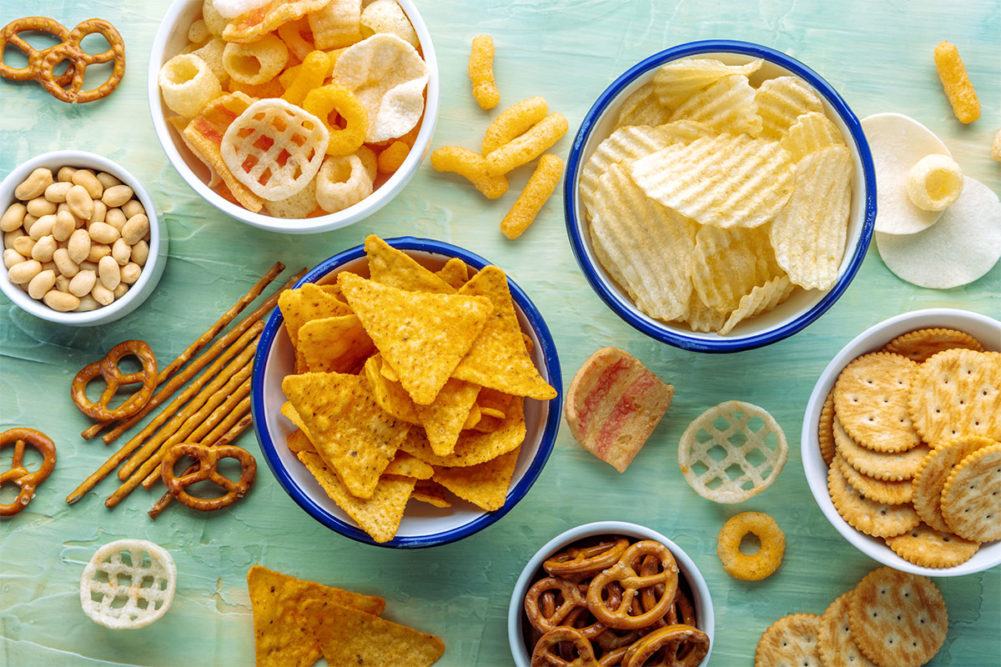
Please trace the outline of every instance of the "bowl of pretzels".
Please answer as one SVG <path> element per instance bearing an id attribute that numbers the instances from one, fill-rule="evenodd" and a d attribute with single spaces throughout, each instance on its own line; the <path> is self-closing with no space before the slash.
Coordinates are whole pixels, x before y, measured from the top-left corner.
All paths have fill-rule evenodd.
<path id="1" fill-rule="evenodd" d="M 656 664 L 707 665 L 714 638 L 714 611 L 708 587 L 694 562 L 680 547 L 659 532 L 631 522 L 605 521 L 581 525 L 557 535 L 538 550 L 522 571 L 512 592 L 508 615 L 508 633 L 511 652 L 517 667 L 541 664 L 591 664 L 644 664 L 655 655 L 671 659 Z"/>

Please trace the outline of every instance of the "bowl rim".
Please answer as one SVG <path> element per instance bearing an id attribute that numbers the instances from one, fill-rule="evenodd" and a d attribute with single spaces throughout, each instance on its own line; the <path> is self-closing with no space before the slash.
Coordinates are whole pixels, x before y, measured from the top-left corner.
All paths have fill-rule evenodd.
<path id="1" fill-rule="evenodd" d="M 316 520 L 337 532 L 358 542 L 389 548 L 423 548 L 449 543 L 471 535 L 494 523 L 506 514 L 524 497 L 540 475 L 554 448 L 562 413 L 562 379 L 557 351 L 553 338 L 541 314 L 523 290 L 508 276 L 508 284 L 513 300 L 523 313 L 538 337 L 550 384 L 557 389 L 558 396 L 548 402 L 549 411 L 536 452 L 522 478 L 509 490 L 503 507 L 492 512 L 484 512 L 465 524 L 445 531 L 423 535 L 397 536 L 386 542 L 378 543 L 357 526 L 337 517 L 315 502 L 301 489 L 282 464 L 274 440 L 265 427 L 263 385 L 265 367 L 272 345 L 284 322 L 281 311 L 275 307 L 262 333 L 252 372 L 252 411 L 255 433 L 269 467 L 283 488 L 297 504 Z M 383 239 L 395 249 L 418 251 L 459 258 L 478 270 L 491 263 L 479 255 L 445 242 L 410 236 Z M 345 264 L 365 256 L 364 245 L 358 245 L 328 258 L 309 271 L 296 283 L 295 287 L 318 280 Z"/>
<path id="2" fill-rule="evenodd" d="M 876 185 L 874 163 L 859 120 L 835 89 L 813 70 L 790 56 L 767 46 L 739 40 L 701 40 L 682 44 L 662 50 L 642 60 L 627 70 L 602 92 L 585 116 L 570 148 L 567 167 L 568 178 L 564 179 L 564 217 L 570 244 L 577 262 L 592 288 L 609 308 L 629 325 L 652 338 L 686 350 L 705 352 L 732 352 L 764 346 L 781 340 L 805 328 L 830 308 L 847 288 L 862 264 L 872 239 L 876 213 Z M 711 339 L 689 336 L 679 331 L 671 330 L 649 318 L 639 316 L 605 283 L 587 257 L 583 235 L 584 223 L 576 214 L 577 186 L 584 148 L 595 126 L 608 106 L 637 78 L 664 63 L 684 57 L 707 53 L 728 53 L 758 57 L 787 69 L 807 81 L 834 109 L 848 128 L 862 164 L 865 197 L 862 229 L 851 259 L 845 271 L 817 303 L 791 321 L 773 329 L 751 335 Z"/>
<path id="3" fill-rule="evenodd" d="M 828 392 L 832 389 L 838 374 L 851 360 L 880 344 L 887 342 L 896 336 L 915 329 L 938 327 L 946 327 L 964 331 L 964 327 L 974 324 L 1001 332 L 1001 322 L 983 314 L 957 308 L 928 308 L 899 314 L 868 327 L 844 345 L 821 372 L 810 394 L 804 414 L 801 435 L 801 466 L 812 496 L 827 520 L 847 542 L 864 554 L 883 564 L 906 572 L 933 577 L 963 576 L 986 570 L 1001 563 L 1001 552 L 996 562 L 974 569 L 967 567 L 970 561 L 948 568 L 932 568 L 916 565 L 900 557 L 887 546 L 855 529 L 838 514 L 827 491 L 826 473 L 822 481 L 817 478 L 820 466 L 827 467 L 820 456 L 818 440 L 819 415 Z"/>
<path id="4" fill-rule="evenodd" d="M 69 149 L 60 149 L 39 154 L 16 166 L 0 183 L 0 193 L 10 191 L 11 204 L 14 200 L 13 191 L 17 184 L 35 169 L 41 167 L 52 168 L 52 164 L 82 168 L 98 169 L 110 173 L 132 189 L 135 196 L 143 206 L 150 223 L 149 255 L 138 280 L 129 289 L 127 293 L 110 304 L 90 311 L 64 313 L 53 310 L 40 301 L 33 299 L 10 282 L 7 268 L 0 269 L 0 290 L 16 305 L 24 311 L 40 319 L 53 323 L 80 326 L 93 326 L 111 323 L 128 315 L 140 306 L 152 292 L 160 280 L 166 260 L 166 250 L 169 243 L 167 231 L 161 229 L 154 201 L 140 180 L 120 164 L 109 158 L 92 152 Z"/>
<path id="5" fill-rule="evenodd" d="M 604 534 L 619 535 L 656 540 L 668 547 L 683 570 L 693 594 L 697 593 L 703 602 L 698 611 L 703 631 L 709 636 L 710 642 L 709 650 L 699 665 L 707 665 L 715 642 L 715 616 L 710 589 L 700 570 L 684 549 L 658 531 L 637 523 L 614 520 L 603 520 L 579 525 L 563 531 L 549 540 L 528 560 L 515 583 L 509 600 L 507 626 L 510 652 L 517 667 L 528 667 L 530 658 L 521 630 L 523 598 L 531 579 L 546 557 L 562 547 L 585 538 Z"/>
<path id="6" fill-rule="evenodd" d="M 355 204 L 341 211 L 304 219 L 286 219 L 253 212 L 225 199 L 205 184 L 193 171 L 182 156 L 166 123 L 167 108 L 163 103 L 158 84 L 159 71 L 165 61 L 165 49 L 180 15 L 199 0 L 174 0 L 161 20 L 150 50 L 147 77 L 147 101 L 156 136 L 169 162 L 185 183 L 203 199 L 220 211 L 241 222 L 264 230 L 292 234 L 318 233 L 344 228 L 373 214 L 391 201 L 415 176 L 424 157 L 429 148 L 438 119 L 440 88 L 437 59 L 430 33 L 413 0 L 397 0 L 417 34 L 429 75 L 420 130 L 403 164 L 372 194 Z"/>

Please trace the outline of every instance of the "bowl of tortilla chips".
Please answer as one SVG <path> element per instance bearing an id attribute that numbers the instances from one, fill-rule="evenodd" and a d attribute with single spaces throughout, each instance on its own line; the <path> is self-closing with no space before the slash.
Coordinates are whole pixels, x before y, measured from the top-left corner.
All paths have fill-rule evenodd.
<path id="1" fill-rule="evenodd" d="M 530 490 L 550 455 L 559 426 L 562 381 L 556 347 L 543 318 L 523 290 L 483 258 L 444 242 L 408 237 L 385 240 L 370 235 L 364 244 L 337 254 L 310 270 L 294 288 L 283 293 L 261 337 L 253 373 L 253 410 L 255 429 L 267 463 L 284 490 L 313 518 L 341 534 L 361 542 L 399 548 L 426 547 L 455 541 L 478 531 L 502 517 Z"/>

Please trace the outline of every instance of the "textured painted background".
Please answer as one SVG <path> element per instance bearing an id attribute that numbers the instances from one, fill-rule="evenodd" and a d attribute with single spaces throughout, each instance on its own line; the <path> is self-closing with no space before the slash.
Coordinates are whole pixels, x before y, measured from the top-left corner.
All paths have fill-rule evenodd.
<path id="1" fill-rule="evenodd" d="M 497 225 L 528 174 L 518 174 L 506 198 L 490 203 L 456 178 L 435 174 L 426 163 L 399 198 L 368 220 L 344 230 L 304 238 L 257 231 L 224 217 L 198 198 L 168 165 L 148 120 L 145 77 L 149 45 L 169 1 L 3 0 L 0 24 L 24 15 L 53 15 L 69 26 L 94 15 L 112 20 L 127 39 L 128 69 L 121 87 L 106 101 L 74 108 L 56 102 L 35 86 L 0 83 L 0 176 L 34 154 L 58 148 L 89 149 L 119 161 L 147 183 L 171 235 L 170 259 L 158 290 L 140 310 L 118 323 L 94 329 L 66 329 L 31 318 L 0 297 L 0 428 L 25 424 L 45 430 L 59 445 L 59 465 L 26 512 L 0 524 L 0 665 L 79 664 L 246 664 L 253 660 L 252 626 L 244 573 L 254 564 L 387 597 L 389 618 L 440 635 L 447 645 L 444 665 L 502 665 L 510 662 L 505 621 L 511 587 L 525 562 L 548 538 L 572 525 L 599 519 L 630 519 L 662 531 L 687 550 L 702 570 L 713 593 L 718 623 L 712 665 L 750 664 L 759 635 L 772 621 L 789 612 L 819 612 L 875 565 L 840 538 L 815 505 L 802 474 L 798 445 L 803 411 L 816 377 L 839 348 L 864 328 L 895 314 L 924 307 L 955 306 L 997 317 L 1001 311 L 1001 266 L 969 287 L 945 291 L 920 290 L 890 275 L 873 249 L 850 289 L 826 316 L 795 337 L 767 348 L 724 357 L 683 352 L 647 339 L 617 319 L 588 288 L 569 251 L 558 197 L 549 203 L 532 229 L 516 243 L 503 239 Z M 309 266 L 371 234 L 427 236 L 464 246 L 506 268 L 537 303 L 555 335 L 567 381 L 590 352 L 608 343 L 626 348 L 678 389 L 670 411 L 630 470 L 622 476 L 578 448 L 564 428 L 544 473 L 526 499 L 499 523 L 455 545 L 402 553 L 358 544 L 330 532 L 301 512 L 263 466 L 252 494 L 230 510 L 206 517 L 175 507 L 152 523 L 144 513 L 152 501 L 140 491 L 112 512 L 101 503 L 112 487 L 105 483 L 72 508 L 62 498 L 109 455 L 104 445 L 77 436 L 87 423 L 68 400 L 72 374 L 122 339 L 145 338 L 163 360 L 173 358 L 274 261 Z M 943 137 L 966 173 L 1001 191 L 1001 167 L 988 158 L 989 139 L 1001 123 L 1001 4 L 995 0 L 972 0 L 953 10 L 946 3 L 795 0 L 744 2 L 569 0 L 419 1 L 436 46 L 442 79 L 441 111 L 434 146 L 454 142 L 476 147 L 489 120 L 505 105 L 537 93 L 569 118 L 572 133 L 600 91 L 631 64 L 663 47 L 700 38 L 731 38 L 758 41 L 796 56 L 829 80 L 860 117 L 882 111 L 905 111 Z M 686 424 L 710 405 L 736 397 L 768 408 L 784 428 L 793 448 L 787 467 L 773 488 L 740 507 L 723 507 L 700 499 L 684 484 L 676 463 L 676 443 Z M 161 621 L 143 631 L 113 632 L 93 624 L 80 611 L 77 588 L 82 567 L 98 545 L 124 536 L 151 539 L 171 550 L 180 572 L 175 606 Z M 1001 570 L 984 574 L 938 581 L 951 611 L 948 639 L 934 665 L 995 665 L 1001 652 Z M 760 583 L 738 583 L 723 572 L 715 554 L 715 537 L 723 520 L 740 509 L 772 512 L 788 536 L 786 559 L 777 574 Z M 983 118 L 968 128 L 954 121 L 933 69 L 931 50 L 943 38 L 958 44 L 983 103 Z M 495 36 L 501 108 L 484 114 L 471 99 L 466 71 L 469 42 L 480 31 Z M 239 443 L 257 452 L 252 434 Z M 565 156 L 569 137 L 557 146 Z"/>

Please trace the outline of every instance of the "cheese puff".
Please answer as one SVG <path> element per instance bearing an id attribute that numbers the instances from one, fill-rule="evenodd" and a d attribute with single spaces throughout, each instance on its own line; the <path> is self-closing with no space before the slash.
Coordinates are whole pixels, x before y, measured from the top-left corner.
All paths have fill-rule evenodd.
<path id="1" fill-rule="evenodd" d="M 327 54 L 317 50 L 309 53 L 296 69 L 296 73 L 294 77 L 286 88 L 283 98 L 290 103 L 300 105 L 310 91 L 321 86 L 331 68 Z"/>
<path id="2" fill-rule="evenodd" d="M 553 113 L 537 123 L 524 133 L 506 144 L 489 153 L 485 156 L 487 173 L 494 176 L 502 175 L 519 166 L 527 163 L 539 156 L 556 143 L 568 131 L 568 121 L 561 113 Z"/>
<path id="3" fill-rule="evenodd" d="M 490 199 L 496 199 L 502 196 L 508 189 L 508 180 L 503 176 L 495 176 L 487 173 L 485 159 L 475 151 L 459 146 L 443 146 L 434 150 L 431 155 L 431 163 L 433 168 L 440 172 L 450 172 L 458 174 L 470 181 L 483 195 Z"/>
<path id="4" fill-rule="evenodd" d="M 309 91 L 302 103 L 304 109 L 321 120 L 327 128 L 330 136 L 326 151 L 330 156 L 343 156 L 353 154 L 362 146 L 368 126 L 368 120 L 366 108 L 349 89 L 336 84 L 329 84 Z M 337 128 L 330 125 L 329 116 L 335 110 L 346 121 L 345 128 Z"/>
<path id="5" fill-rule="evenodd" d="M 493 70 L 494 48 L 494 43 L 491 35 L 477 35 L 473 40 L 468 67 L 468 72 L 472 85 L 472 92 L 475 99 L 482 109 L 487 110 L 494 108 L 499 102 L 499 92 L 495 83 Z"/>
<path id="6" fill-rule="evenodd" d="M 564 166 L 564 162 L 560 157 L 550 154 L 546 154 L 541 157 L 534 172 L 516 201 L 501 223 L 501 231 L 508 238 L 513 240 L 519 237 L 532 223 L 544 204 L 552 194 L 560 180 Z"/>
<path id="7" fill-rule="evenodd" d="M 956 117 L 964 124 L 969 124 L 980 117 L 980 104 L 963 62 L 959 55 L 957 47 L 946 40 L 937 45 L 934 51 L 934 61 L 945 92 Z"/>
<path id="8" fill-rule="evenodd" d="M 485 133 L 481 149 L 483 155 L 487 155 L 491 152 L 515 139 L 545 118 L 548 110 L 547 104 L 544 98 L 540 96 L 535 96 L 518 102 L 502 112 L 489 125 Z"/>
<path id="9" fill-rule="evenodd" d="M 385 174 L 391 174 L 398 170 L 405 160 L 411 148 L 405 142 L 397 140 L 393 142 L 380 153 L 378 157 L 378 171 Z"/>

